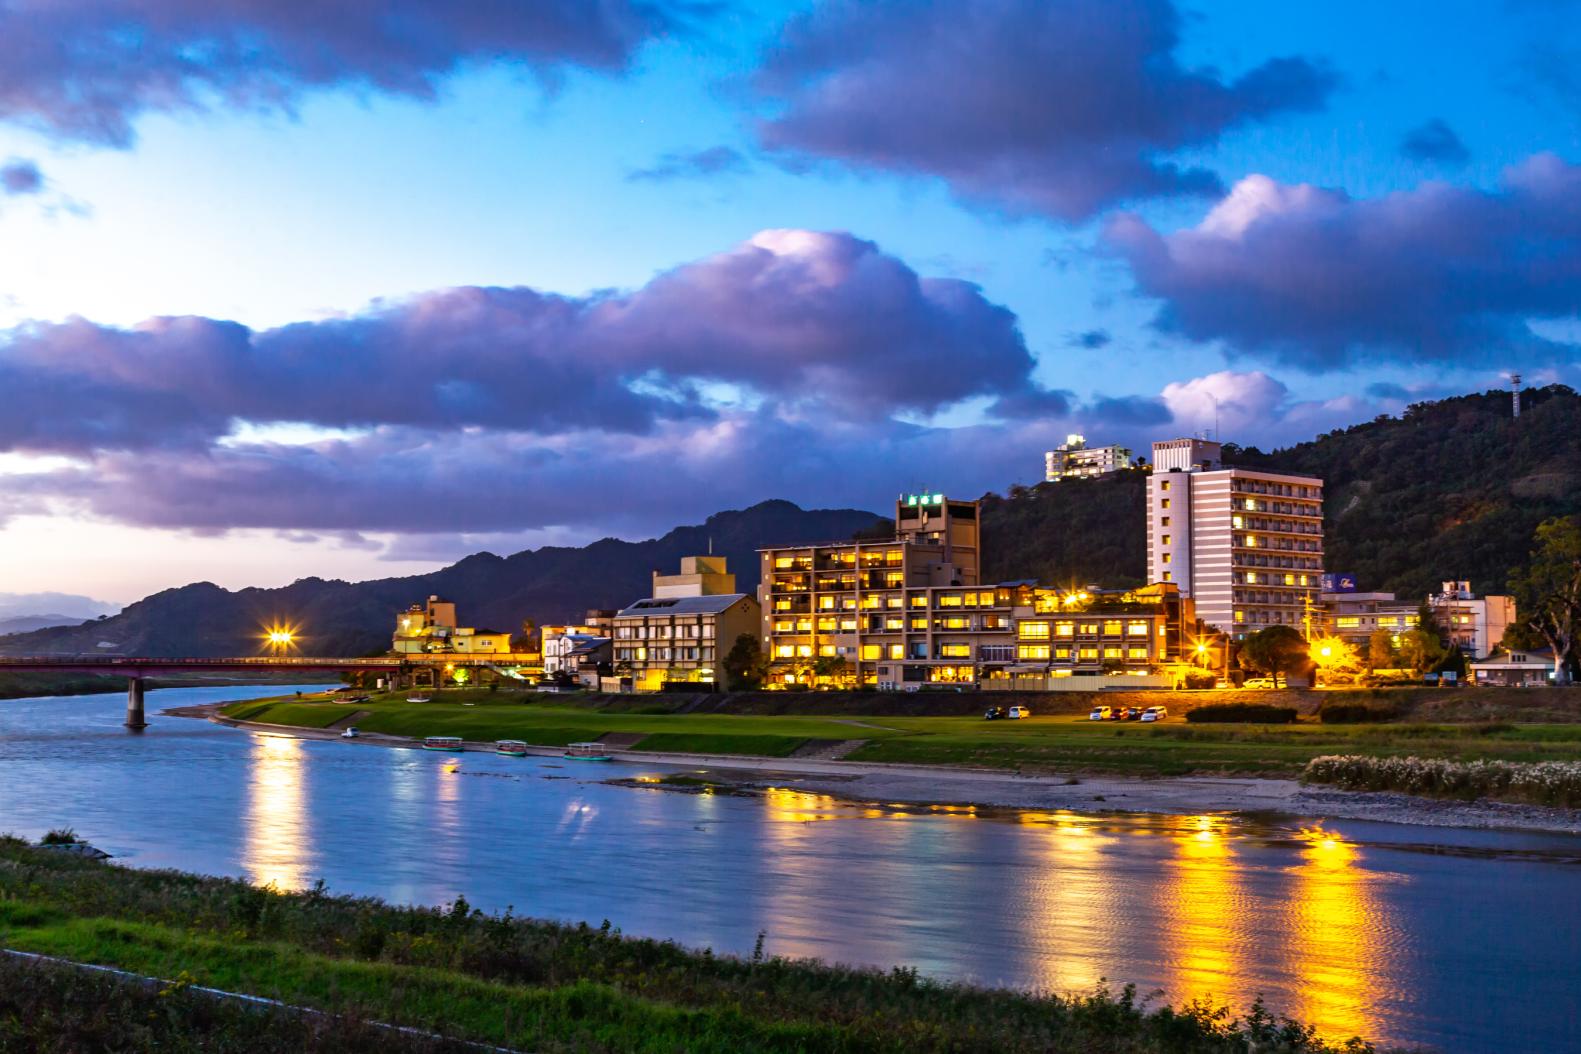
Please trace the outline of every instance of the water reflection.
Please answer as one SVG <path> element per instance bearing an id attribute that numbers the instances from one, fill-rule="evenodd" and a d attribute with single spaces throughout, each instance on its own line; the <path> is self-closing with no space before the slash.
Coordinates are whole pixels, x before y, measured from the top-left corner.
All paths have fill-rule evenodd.
<path id="1" fill-rule="evenodd" d="M 1027 893 L 1033 909 L 1023 921 L 1037 966 L 1029 982 L 1033 987 L 1056 992 L 1081 992 L 1093 989 L 1110 971 L 1111 960 L 1106 951 L 1114 941 L 1113 879 L 1106 864 L 1104 849 L 1113 836 L 1072 813 L 1019 813 L 1017 821 L 1034 829 L 1039 859 Z"/>
<path id="2" fill-rule="evenodd" d="M 312 841 L 305 788 L 305 743 L 297 739 L 275 736 L 253 736 L 248 765 L 247 803 L 244 824 L 243 868 L 252 881 L 288 889 L 306 888 Z"/>
<path id="3" fill-rule="evenodd" d="M 1227 994 L 1236 990 L 1241 975 L 1242 915 L 1240 880 L 1242 869 L 1235 857 L 1225 817 L 1205 816 L 1176 818 L 1175 854 L 1169 865 L 1169 877 L 1158 912 L 1171 953 L 1171 978 L 1165 988 L 1176 1001 L 1204 999 L 1223 1001 Z"/>
<path id="4" fill-rule="evenodd" d="M 1337 1040 L 1356 1035 L 1373 1036 L 1379 1030 L 1374 1008 L 1389 994 L 1383 987 L 1384 948 L 1392 925 L 1374 891 L 1381 877 L 1361 870 L 1359 850 L 1336 833 L 1319 829 L 1301 831 L 1301 864 L 1294 869 L 1295 882 L 1288 899 L 1292 967 L 1300 983 L 1294 987 L 1295 1002 L 1289 1014 L 1316 1027 L 1321 1035 Z"/>

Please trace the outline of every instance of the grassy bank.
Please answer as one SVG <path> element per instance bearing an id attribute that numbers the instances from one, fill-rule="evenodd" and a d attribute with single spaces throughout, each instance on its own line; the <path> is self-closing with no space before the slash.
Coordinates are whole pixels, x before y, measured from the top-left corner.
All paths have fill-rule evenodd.
<path id="1" fill-rule="evenodd" d="M 930 982 L 907 970 L 854 970 L 760 956 L 743 961 L 592 928 L 482 915 L 459 903 L 447 910 L 409 909 L 312 891 L 287 895 L 230 880 L 124 869 L 0 838 L 0 945 L 277 999 L 346 1016 L 345 1022 L 294 1024 L 301 1049 L 364 1049 L 368 1021 L 398 1023 L 456 1038 L 536 1051 L 729 1052 L 788 1051 L 1051 1051 L 1168 1054 L 1329 1051 L 1308 1029 L 1255 1012 L 1236 1022 L 1207 1006 L 1145 1010 L 1127 993 L 1065 998 Z M 177 985 L 162 1003 L 132 985 L 83 979 L 54 969 L 27 976 L 8 964 L 0 974 L 0 1048 L 291 1050 L 274 1030 L 275 1012 L 255 1016 L 200 1002 Z M 392 1050 L 421 1049 L 418 1040 L 372 1037 Z M 348 1036 L 348 1046 L 313 1042 L 313 1030 Z M 57 1038 L 73 1028 L 88 1029 L 78 1044 Z M 114 1043 L 91 1039 L 124 1031 Z"/>
<path id="2" fill-rule="evenodd" d="M 224 712 L 239 719 L 309 728 L 333 727 L 353 718 L 361 730 L 404 736 L 455 735 L 474 742 L 510 738 L 550 747 L 610 735 L 623 735 L 636 751 L 708 753 L 787 757 L 812 744 L 859 740 L 848 760 L 936 765 L 960 765 L 1054 773 L 1108 773 L 1154 776 L 1200 773 L 1298 776 L 1312 758 L 1329 754 L 1433 757 L 1467 761 L 1486 758 L 1523 762 L 1581 759 L 1581 724 L 1458 722 L 1325 725 L 1309 719 L 1290 725 L 1189 725 L 1176 714 L 1156 725 L 1086 721 L 1080 713 L 1038 714 L 1030 720 L 985 722 L 980 716 L 808 715 L 757 715 L 672 712 L 658 704 L 624 710 L 570 705 L 561 697 L 474 689 L 440 692 L 433 703 L 408 703 L 402 695 L 380 696 L 355 704 L 293 699 L 234 704 Z"/>

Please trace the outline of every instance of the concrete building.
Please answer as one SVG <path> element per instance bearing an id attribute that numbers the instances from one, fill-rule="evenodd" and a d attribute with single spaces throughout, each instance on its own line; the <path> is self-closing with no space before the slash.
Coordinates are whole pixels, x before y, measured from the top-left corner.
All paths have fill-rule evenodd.
<path id="1" fill-rule="evenodd" d="M 1557 668 L 1551 652 L 1545 649 L 1541 651 L 1513 651 L 1469 664 L 1471 682 L 1475 685 L 1517 687 L 1541 687 L 1551 684 Z"/>
<path id="2" fill-rule="evenodd" d="M 1003 630 L 1009 630 L 1008 612 L 981 611 L 996 607 L 994 590 L 988 590 L 986 604 L 974 588 L 978 585 L 980 549 L 978 502 L 947 499 L 943 494 L 913 494 L 897 499 L 894 537 L 867 541 L 845 541 L 762 549 L 759 594 L 762 633 L 773 668 L 771 676 L 782 684 L 804 675 L 802 669 L 818 659 L 845 659 L 848 679 L 860 684 L 878 684 L 878 660 L 899 646 L 902 655 L 924 650 L 932 655 L 930 588 L 956 590 L 950 606 L 961 608 L 960 617 L 972 619 L 972 628 L 983 629 L 982 614 L 1004 619 Z M 868 634 L 878 634 L 869 647 L 863 647 Z"/>
<path id="3" fill-rule="evenodd" d="M 653 573 L 653 595 L 616 612 L 612 620 L 612 659 L 617 674 L 629 674 L 637 691 L 658 691 L 671 684 L 686 684 L 698 687 L 725 686 L 721 663 L 741 634 L 760 638 L 759 603 L 752 595 L 735 592 L 735 576 L 727 571 L 725 557 L 684 557 L 679 574 Z"/>
<path id="4" fill-rule="evenodd" d="M 1337 637 L 1359 648 L 1365 657 L 1373 632 L 1383 630 L 1391 634 L 1397 647 L 1399 634 L 1417 626 L 1419 605 L 1398 600 L 1393 592 L 1352 592 L 1348 593 L 1324 593 L 1320 595 L 1322 610 L 1322 626 L 1326 635 Z"/>
<path id="5" fill-rule="evenodd" d="M 541 632 L 544 677 L 554 679 L 562 675 L 577 678 L 590 666 L 594 669 L 594 684 L 596 688 L 596 669 L 598 665 L 612 663 L 612 630 L 614 611 L 589 611 L 589 618 L 580 624 L 548 625 L 541 627 Z"/>
<path id="6" fill-rule="evenodd" d="M 1147 543 L 1149 581 L 1175 583 L 1194 603 L 1199 618 L 1237 638 L 1272 625 L 1288 625 L 1305 630 L 1308 618 L 1318 619 L 1323 558 L 1322 481 L 1318 478 L 1222 465 L 1220 443 L 1190 438 L 1153 443 L 1153 469 L 1148 481 Z"/>
<path id="7" fill-rule="evenodd" d="M 1490 655 L 1503 639 L 1505 632 L 1516 620 L 1515 598 L 1505 595 L 1474 596 L 1469 581 L 1444 581 L 1440 592 L 1427 599 L 1444 633 L 1446 645 L 1459 647 L 1464 654 L 1473 658 L 1482 658 Z"/>
<path id="8" fill-rule="evenodd" d="M 1065 443 L 1045 453 L 1045 480 L 1050 482 L 1071 478 L 1092 478 L 1120 471 L 1132 467 L 1131 449 L 1116 445 L 1089 448 L 1083 435 L 1069 434 Z"/>
<path id="9" fill-rule="evenodd" d="M 424 605 L 414 605 L 397 616 L 391 649 L 400 654 L 466 654 L 512 655 L 510 634 L 493 630 L 457 626 L 456 604 L 431 595 Z"/>

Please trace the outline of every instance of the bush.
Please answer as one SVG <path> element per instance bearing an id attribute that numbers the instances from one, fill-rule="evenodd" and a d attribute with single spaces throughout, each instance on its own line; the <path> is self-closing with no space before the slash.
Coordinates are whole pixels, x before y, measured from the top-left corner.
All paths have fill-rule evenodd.
<path id="1" fill-rule="evenodd" d="M 1380 722 L 1392 720 L 1399 716 L 1398 709 L 1390 705 L 1375 706 L 1363 703 L 1336 703 L 1323 705 L 1318 712 L 1320 722 L 1326 724 L 1351 724 Z"/>
<path id="2" fill-rule="evenodd" d="M 1217 676 L 1210 672 L 1189 672 L 1183 678 L 1184 687 L 1188 689 L 1203 690 L 1213 688 L 1217 682 Z"/>
<path id="3" fill-rule="evenodd" d="M 1254 703 L 1225 703 L 1198 707 L 1186 712 L 1185 717 L 1188 722 L 1226 722 L 1279 724 L 1294 723 L 1298 717 L 1296 708 Z"/>
<path id="4" fill-rule="evenodd" d="M 1467 762 L 1412 757 L 1328 756 L 1315 757 L 1308 763 L 1302 777 L 1302 782 L 1329 784 L 1352 790 L 1389 790 L 1424 796 L 1469 800 L 1485 798 L 1569 807 L 1581 806 L 1581 762 L 1545 762 L 1529 763 L 1482 760 Z"/>

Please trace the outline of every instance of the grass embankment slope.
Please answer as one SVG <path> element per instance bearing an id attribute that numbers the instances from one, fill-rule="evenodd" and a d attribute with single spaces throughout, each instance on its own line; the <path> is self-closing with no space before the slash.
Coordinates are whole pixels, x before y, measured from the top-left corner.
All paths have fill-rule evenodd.
<path id="1" fill-rule="evenodd" d="M 255 1013 L 203 1002 L 178 984 L 154 998 L 123 982 L 0 963 L 0 1049 L 202 1049 L 259 1050 L 308 1049 L 436 1049 L 431 1041 L 373 1030 L 358 1022 L 390 1022 L 463 1039 L 541 1052 L 584 1051 L 740 1054 L 758 1051 L 815 1052 L 1040 1051 L 1169 1054 L 1328 1051 L 1308 1030 L 1258 1014 L 1232 1026 L 1205 1007 L 1140 1011 L 1127 994 L 1060 998 L 929 982 L 904 969 L 886 973 L 772 959 L 737 960 L 592 928 L 482 915 L 459 904 L 448 910 L 394 908 L 374 900 L 331 897 L 319 890 L 289 895 L 230 880 L 126 869 L 0 839 L 0 945 L 268 998 L 348 1016 L 348 1022 L 299 1022 L 279 1012 Z"/>
<path id="2" fill-rule="evenodd" d="M 1312 757 L 1331 754 L 1537 761 L 1581 759 L 1581 723 L 1488 721 L 1521 704 L 1549 717 L 1566 714 L 1581 690 L 1461 690 L 1461 699 L 1413 704 L 1442 718 L 1361 725 L 1324 725 L 1308 718 L 1294 725 L 1190 725 L 1178 713 L 1193 699 L 1218 702 L 1217 693 L 1175 694 L 1169 721 L 1154 725 L 1085 721 L 1075 701 L 1050 699 L 1048 705 L 1077 713 L 1043 714 L 1026 721 L 983 721 L 979 707 L 998 700 L 986 693 L 951 704 L 973 712 L 968 716 L 675 713 L 673 700 L 626 701 L 622 708 L 593 699 L 478 689 L 433 692 L 434 703 L 408 703 L 403 694 L 377 696 L 356 704 L 290 700 L 234 704 L 223 712 L 236 719 L 312 728 L 330 727 L 361 711 L 355 722 L 361 730 L 404 736 L 455 735 L 474 742 L 510 738 L 550 747 L 614 734 L 631 738 L 633 750 L 788 757 L 810 743 L 863 741 L 846 760 L 983 767 L 1054 773 L 1108 773 L 1147 776 L 1237 773 L 1294 777 Z M 1339 701 L 1349 694 L 1305 693 Z M 1375 701 L 1378 693 L 1357 693 Z"/>

